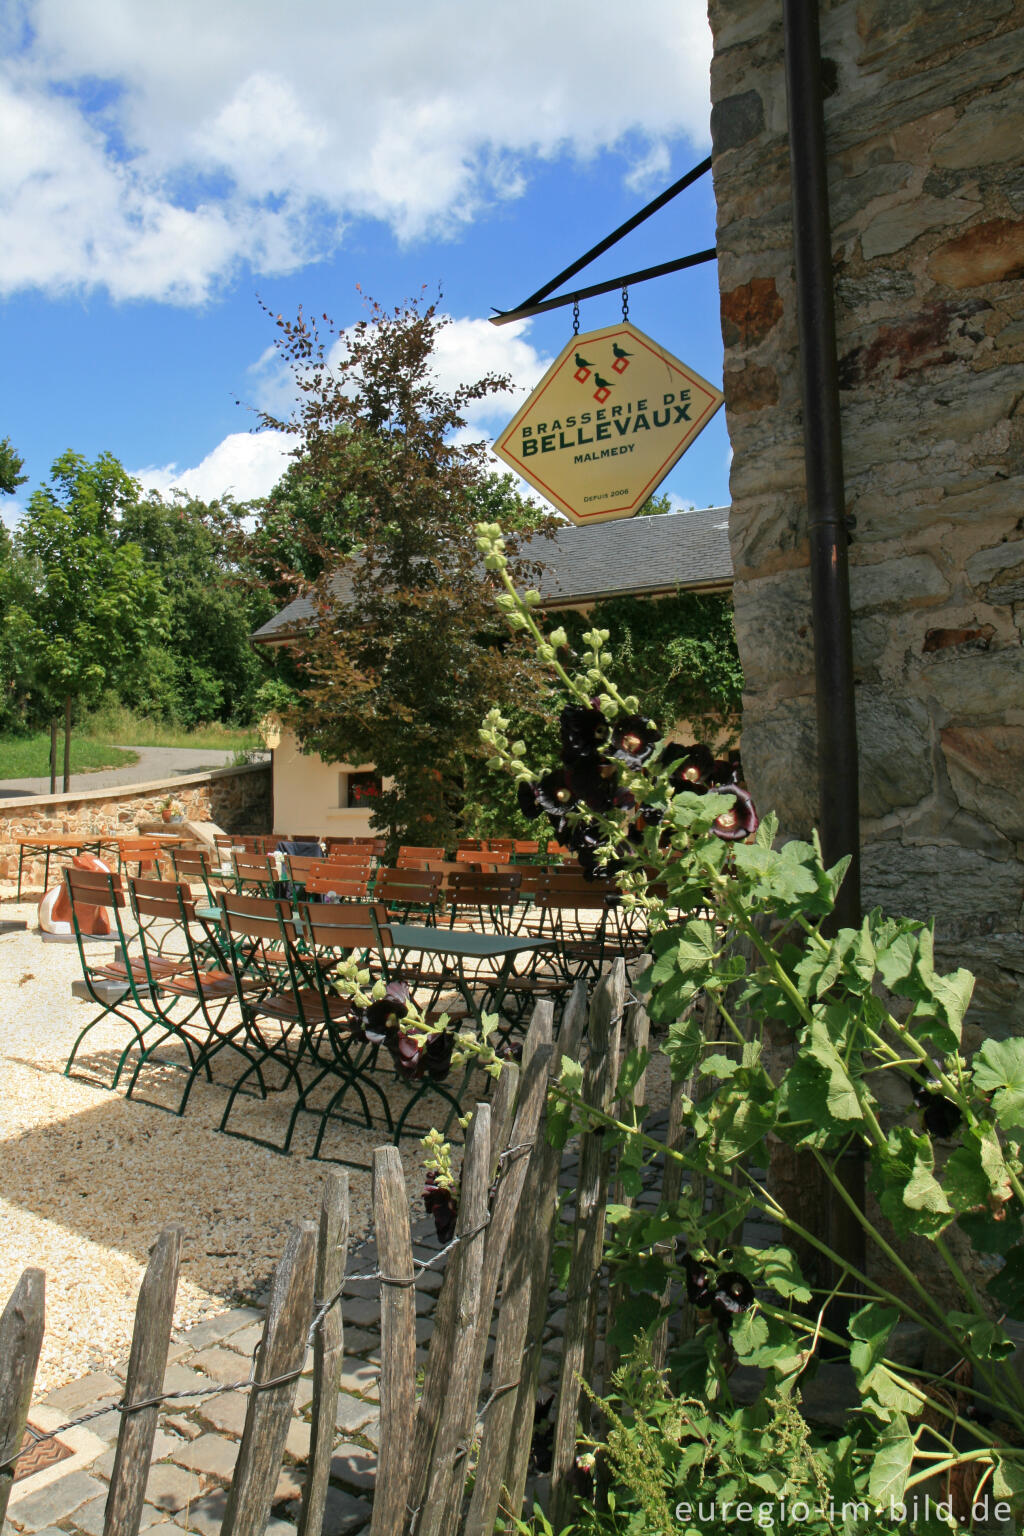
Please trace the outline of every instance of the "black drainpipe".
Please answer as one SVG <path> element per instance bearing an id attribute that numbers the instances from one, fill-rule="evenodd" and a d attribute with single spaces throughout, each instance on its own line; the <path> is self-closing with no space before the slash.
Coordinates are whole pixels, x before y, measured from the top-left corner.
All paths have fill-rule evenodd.
<path id="1" fill-rule="evenodd" d="M 854 698 L 845 498 L 836 352 L 831 237 L 825 146 L 817 0 L 783 0 L 797 303 L 803 403 L 804 439 L 816 684 L 819 786 L 819 828 L 827 866 L 848 853 L 853 858 L 836 903 L 837 924 L 858 927 L 861 921 L 857 736 Z"/>
<path id="2" fill-rule="evenodd" d="M 836 902 L 834 925 L 858 927 L 861 921 L 858 762 L 853 676 L 846 514 L 836 350 L 831 235 L 825 148 L 818 0 L 782 0 L 783 8 L 797 299 L 816 681 L 819 783 L 819 827 L 826 866 L 848 853 L 852 860 Z M 853 1213 L 810 1168 L 803 1224 L 826 1235 L 833 1251 L 863 1273 L 866 1258 L 863 1228 Z M 856 1209 L 865 1209 L 864 1157 L 858 1146 L 834 1168 Z M 841 1329 L 859 1302 L 848 1297 L 831 1305 L 831 1326 Z M 838 1275 L 820 1276 L 834 1284 Z"/>

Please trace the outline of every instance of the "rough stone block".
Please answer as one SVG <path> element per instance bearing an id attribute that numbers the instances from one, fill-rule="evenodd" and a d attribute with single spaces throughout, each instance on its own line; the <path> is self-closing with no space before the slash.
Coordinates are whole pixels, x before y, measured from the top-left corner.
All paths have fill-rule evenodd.
<path id="1" fill-rule="evenodd" d="M 376 1479 L 376 1456 L 359 1445 L 344 1442 L 336 1448 L 331 1463 L 331 1479 L 346 1486 L 364 1490 L 373 1489 Z"/>
<path id="2" fill-rule="evenodd" d="M 239 1448 L 239 1442 L 218 1434 L 206 1433 L 172 1452 L 174 1461 L 190 1471 L 227 1480 L 231 1478 Z"/>
<path id="3" fill-rule="evenodd" d="M 933 252 L 928 264 L 929 273 L 936 282 L 951 288 L 958 289 L 1014 280 L 1024 274 L 1024 220 L 999 219 L 988 220 L 975 226 L 964 235 L 947 241 Z"/>
<path id="4" fill-rule="evenodd" d="M 371 1422 L 379 1419 L 379 1412 L 372 1404 L 346 1393 L 342 1393 L 337 1397 L 336 1426 L 350 1434 L 358 1432 Z"/>
<path id="5" fill-rule="evenodd" d="M 865 260 L 870 262 L 882 255 L 889 255 L 903 249 L 929 230 L 942 229 L 970 218 L 982 210 L 978 199 L 919 196 L 886 209 L 875 216 L 863 231 L 861 238 L 861 248 Z"/>
<path id="6" fill-rule="evenodd" d="M 973 813 L 996 826 L 1004 836 L 1024 842 L 1024 726 L 990 725 L 947 727 L 940 734 L 946 766 L 954 792 L 960 804 Z"/>
<path id="7" fill-rule="evenodd" d="M 215 1397 L 197 1407 L 197 1417 L 208 1428 L 224 1434 L 240 1436 L 244 1426 L 248 1398 L 246 1394 L 238 1393 L 230 1393 Z"/>
<path id="8" fill-rule="evenodd" d="M 246 1377 L 246 1371 L 238 1353 L 226 1348 L 212 1345 L 189 1357 L 188 1365 L 219 1384 L 224 1385 L 238 1382 Z"/>
<path id="9" fill-rule="evenodd" d="M 172 1513 L 199 1497 L 202 1490 L 199 1478 L 193 1473 L 181 1467 L 172 1465 L 156 1465 L 151 1468 L 146 1486 L 146 1502 L 159 1509 Z"/>
<path id="10" fill-rule="evenodd" d="M 115 1377 L 105 1372 L 93 1372 L 56 1390 L 43 1399 L 44 1404 L 61 1412 L 75 1415 L 105 1399 L 120 1399 L 123 1384 Z"/>
<path id="11" fill-rule="evenodd" d="M 711 115 L 711 129 L 715 152 L 719 154 L 742 146 L 762 133 L 765 123 L 764 102 L 756 90 L 748 90 L 714 102 Z"/>
<path id="12" fill-rule="evenodd" d="M 17 1502 L 9 1512 L 10 1520 L 27 1533 L 35 1533 L 46 1527 L 67 1519 L 83 1505 L 98 1498 L 105 1498 L 106 1490 L 103 1484 L 83 1471 L 76 1471 L 62 1477 Z"/>

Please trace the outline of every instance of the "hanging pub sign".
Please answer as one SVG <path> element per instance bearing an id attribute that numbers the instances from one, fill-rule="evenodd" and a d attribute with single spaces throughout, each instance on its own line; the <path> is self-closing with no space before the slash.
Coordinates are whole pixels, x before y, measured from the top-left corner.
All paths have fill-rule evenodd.
<path id="1" fill-rule="evenodd" d="M 723 393 L 625 319 L 607 328 L 573 336 L 495 444 L 496 454 L 577 525 L 632 516 L 646 501 L 723 403 Z"/>

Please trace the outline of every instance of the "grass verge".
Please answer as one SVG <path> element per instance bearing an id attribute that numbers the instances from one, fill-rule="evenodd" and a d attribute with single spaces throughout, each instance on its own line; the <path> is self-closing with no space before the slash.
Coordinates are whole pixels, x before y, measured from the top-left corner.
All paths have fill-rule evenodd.
<path id="1" fill-rule="evenodd" d="M 0 738 L 0 779 L 39 778 L 49 774 L 49 732 L 43 732 L 28 737 Z M 122 750 L 86 736 L 73 733 L 71 743 L 71 774 L 127 766 L 138 760 L 136 753 Z M 57 770 L 57 787 L 61 789 L 63 768 L 63 733 L 58 737 Z"/>

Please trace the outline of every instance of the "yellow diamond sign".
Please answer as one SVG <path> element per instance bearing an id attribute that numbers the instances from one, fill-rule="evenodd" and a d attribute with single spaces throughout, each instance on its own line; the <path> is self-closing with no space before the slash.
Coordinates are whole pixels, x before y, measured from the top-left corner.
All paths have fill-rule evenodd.
<path id="1" fill-rule="evenodd" d="M 632 516 L 648 498 L 723 403 L 723 393 L 626 320 L 612 326 L 573 337 L 495 444 L 497 455 L 578 525 Z"/>

